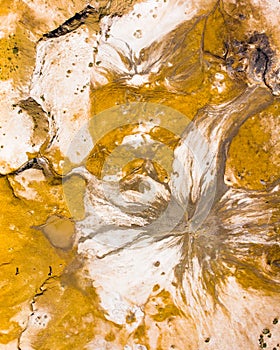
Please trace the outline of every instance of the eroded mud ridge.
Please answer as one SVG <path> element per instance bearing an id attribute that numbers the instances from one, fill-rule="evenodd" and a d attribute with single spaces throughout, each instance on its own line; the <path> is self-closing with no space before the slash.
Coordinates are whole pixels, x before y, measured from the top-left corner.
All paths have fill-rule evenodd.
<path id="1" fill-rule="evenodd" d="M 121 2 L 117 1 L 47 3 L 36 1 L 6 1 L 1 8 L 0 69 L 1 102 L 0 125 L 1 221 L 0 261 L 1 287 L 0 349 L 62 349 L 178 350 L 278 349 L 280 342 L 280 245 L 280 144 L 279 140 L 280 48 L 278 23 L 280 4 L 272 1 L 187 1 L 171 0 Z"/>

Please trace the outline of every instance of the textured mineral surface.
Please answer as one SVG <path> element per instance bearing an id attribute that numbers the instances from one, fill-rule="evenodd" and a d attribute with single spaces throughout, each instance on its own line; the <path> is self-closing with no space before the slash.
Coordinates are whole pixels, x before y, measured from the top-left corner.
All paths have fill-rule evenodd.
<path id="1" fill-rule="evenodd" d="M 280 3 L 275 0 L 99 0 L 0 0 L 0 288 L 0 350 L 185 350 L 280 349 L 280 26 Z"/>

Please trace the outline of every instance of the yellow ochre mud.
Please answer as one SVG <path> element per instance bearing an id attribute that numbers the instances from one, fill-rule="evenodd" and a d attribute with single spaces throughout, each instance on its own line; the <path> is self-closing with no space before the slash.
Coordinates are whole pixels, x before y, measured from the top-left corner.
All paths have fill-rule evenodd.
<path id="1" fill-rule="evenodd" d="M 52 310 L 52 319 L 36 336 L 36 340 L 32 345 L 34 349 L 47 350 L 83 349 L 97 335 L 109 342 L 117 340 L 121 344 L 127 344 L 124 328 L 106 320 L 99 298 L 91 284 L 80 280 L 79 273 L 80 264 L 74 243 L 75 235 L 75 220 L 84 219 L 83 200 L 85 181 L 79 177 L 67 179 L 64 184 L 57 178 L 47 177 L 27 185 L 36 194 L 32 200 L 20 195 L 26 191 L 18 180 L 19 175 L 11 174 L 0 178 L 0 347 L 19 338 L 27 325 L 18 323 L 19 315 L 26 315 L 26 321 L 31 311 L 31 303 L 41 297 L 40 307 Z M 195 67 L 189 78 L 174 85 L 173 92 L 164 86 L 164 78 L 170 73 L 168 67 L 164 67 L 157 76 L 152 77 L 152 82 L 138 88 L 127 86 L 113 77 L 106 85 L 90 90 L 90 116 L 98 114 L 112 107 L 130 102 L 150 102 L 164 105 L 180 112 L 192 120 L 200 109 L 209 105 L 229 102 L 245 89 L 249 79 L 241 72 L 229 73 L 223 68 L 222 59 L 226 52 L 225 43 L 234 40 L 246 40 L 259 19 L 259 10 L 247 1 L 234 2 L 220 1 L 210 7 L 208 16 L 197 16 L 183 44 L 188 46 L 180 52 L 181 56 L 174 56 L 173 66 L 188 52 L 192 52 L 191 57 L 179 68 L 183 70 Z M 279 107 L 279 98 L 273 97 L 272 105 L 252 116 L 243 124 L 229 147 L 225 172 L 226 183 L 238 188 L 253 190 L 267 190 L 280 176 L 280 157 L 279 134 L 280 130 Z M 19 24 L 0 38 L 0 79 L 4 81 L 12 79 L 13 85 L 17 87 L 30 80 L 35 64 L 36 43 L 39 38 L 38 27 L 41 34 L 51 29 L 32 9 L 26 24 L 27 2 L 17 1 L 0 1 L 0 15 L 19 14 Z M 155 285 L 149 300 L 143 311 L 148 313 L 153 322 L 159 324 L 175 317 L 181 318 L 185 317 L 173 302 L 168 292 Z M 120 142 L 133 131 L 133 124 L 108 134 L 96 144 L 85 166 L 93 174 L 100 178 L 104 161 L 113 149 L 116 141 Z M 172 149 L 177 145 L 178 137 L 164 130 L 156 129 L 153 136 Z M 149 349 L 148 325 L 140 324 L 131 336 Z M 135 1 L 113 1 L 110 10 L 120 16 L 131 10 Z M 144 160 L 138 159 L 122 169 L 124 177 L 133 173 L 145 174 Z M 43 146 L 40 151 L 57 169 L 64 156 L 57 150 L 48 151 Z M 236 271 L 236 276 L 245 286 L 249 285 L 258 288 L 258 283 L 253 281 L 255 275 L 244 271 Z M 164 183 L 168 175 L 156 162 L 155 167 L 160 182 Z M 66 9 L 57 19 L 56 26 L 68 18 Z M 55 3 L 55 11 L 67 7 L 69 2 Z M 85 6 L 85 1 L 80 1 L 71 15 Z M 158 338 L 157 350 L 167 350 Z M 126 319 L 129 325 L 136 321 L 132 315 Z M 276 35 L 267 27 L 266 32 L 268 37 Z M 280 256 L 277 248 L 275 254 Z"/>

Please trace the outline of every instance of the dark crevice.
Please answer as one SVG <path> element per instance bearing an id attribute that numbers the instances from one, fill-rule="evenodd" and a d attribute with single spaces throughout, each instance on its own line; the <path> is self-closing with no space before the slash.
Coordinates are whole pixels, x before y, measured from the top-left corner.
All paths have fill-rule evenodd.
<path id="1" fill-rule="evenodd" d="M 39 165 L 38 164 L 37 158 L 34 158 L 28 161 L 24 164 L 17 170 L 15 171 L 11 174 L 8 175 L 17 175 L 26 170 L 31 169 L 40 169 Z"/>
<path id="2" fill-rule="evenodd" d="M 265 62 L 262 76 L 263 81 L 266 87 L 268 87 L 273 93 L 273 89 L 272 88 L 267 81 L 266 76 L 268 72 L 270 60 L 268 56 L 265 52 L 261 51 L 261 52 L 265 58 Z"/>
<path id="3" fill-rule="evenodd" d="M 38 290 L 34 296 L 32 300 L 32 303 L 35 303 L 37 298 L 42 295 L 47 291 L 46 284 L 51 280 L 55 280 L 60 278 L 60 276 L 56 275 L 51 275 L 51 277 L 48 273 L 48 277 L 46 279 L 41 285 L 38 289 Z"/>
<path id="4" fill-rule="evenodd" d="M 31 168 L 36 169 L 41 169 L 46 177 L 56 177 L 58 176 L 53 169 L 51 165 L 47 159 L 41 155 L 46 149 L 50 147 L 52 143 L 56 136 L 56 134 L 52 135 L 49 135 L 49 129 L 50 122 L 48 116 L 48 114 L 38 102 L 31 97 L 30 97 L 25 100 L 22 100 L 12 106 L 15 108 L 17 106 L 26 111 L 31 118 L 34 124 L 33 129 L 33 134 L 31 137 L 31 141 L 34 146 L 40 144 L 41 144 L 39 154 L 36 158 L 35 154 L 34 157 L 23 164 L 16 169 L 6 174 L 0 174 L 0 177 L 4 177 L 8 176 L 17 175 L 26 170 Z"/>
<path id="5" fill-rule="evenodd" d="M 35 169 L 42 170 L 45 176 L 48 177 L 56 177 L 59 175 L 55 173 L 51 166 L 49 162 L 46 158 L 42 157 L 35 157 L 28 161 L 24 164 L 18 169 L 9 175 L 17 175 L 21 173 L 26 170 L 31 169 Z"/>
<path id="6" fill-rule="evenodd" d="M 90 26 L 97 24 L 96 28 L 95 28 L 98 33 L 99 29 L 99 23 L 102 18 L 108 13 L 108 6 L 102 7 L 101 6 L 98 10 L 91 5 L 87 5 L 82 11 L 78 12 L 73 16 L 67 20 L 57 28 L 49 32 L 44 34 L 40 40 L 55 38 L 62 36 L 74 31 L 84 24 L 88 24 Z"/>
<path id="7" fill-rule="evenodd" d="M 67 20 L 61 25 L 57 28 L 43 35 L 43 39 L 56 38 L 67 34 L 77 29 L 91 16 L 97 15 L 98 11 L 93 7 L 91 5 L 87 5 L 83 10 L 75 14 L 74 16 Z"/>
<path id="8" fill-rule="evenodd" d="M 34 295 L 30 303 L 30 310 L 31 312 L 27 320 L 26 325 L 22 330 L 19 335 L 17 339 L 17 350 L 24 350 L 24 348 L 21 348 L 20 342 L 21 344 L 21 338 L 28 328 L 30 317 L 34 315 L 34 310 L 33 306 L 35 303 L 38 297 L 42 296 L 47 290 L 46 284 L 51 280 L 56 280 L 60 278 L 61 277 L 60 275 L 56 275 L 50 276 L 48 274 L 48 276 L 40 286 L 37 291 Z"/>

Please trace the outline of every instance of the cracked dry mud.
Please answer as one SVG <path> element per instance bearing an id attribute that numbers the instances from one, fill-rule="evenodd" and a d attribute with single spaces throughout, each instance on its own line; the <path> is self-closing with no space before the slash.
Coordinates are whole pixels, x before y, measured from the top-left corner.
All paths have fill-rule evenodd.
<path id="1" fill-rule="evenodd" d="M 204 1 L 161 0 L 153 1 L 75 1 L 10 0 L 1 2 L 0 45 L 0 175 L 1 216 L 0 223 L 0 349 L 43 350 L 57 349 L 128 350 L 280 349 L 280 230 L 280 144 L 279 140 L 280 46 L 278 22 L 280 5 L 277 1 L 244 0 Z"/>

